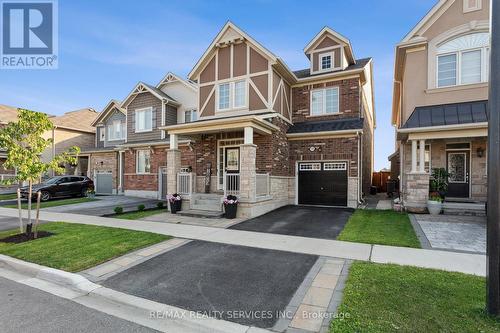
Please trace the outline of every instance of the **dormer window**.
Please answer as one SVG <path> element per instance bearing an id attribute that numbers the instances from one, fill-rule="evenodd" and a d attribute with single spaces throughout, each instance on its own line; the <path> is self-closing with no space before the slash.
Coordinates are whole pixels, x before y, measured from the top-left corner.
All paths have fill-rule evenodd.
<path id="1" fill-rule="evenodd" d="M 320 61 L 321 70 L 323 71 L 332 69 L 333 56 L 333 52 L 328 52 L 330 53 L 324 53 L 319 55 Z"/>

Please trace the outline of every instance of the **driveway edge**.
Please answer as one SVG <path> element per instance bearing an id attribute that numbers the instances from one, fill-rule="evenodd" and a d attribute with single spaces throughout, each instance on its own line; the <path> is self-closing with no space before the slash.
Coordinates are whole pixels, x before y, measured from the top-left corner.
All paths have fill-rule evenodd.
<path id="1" fill-rule="evenodd" d="M 270 331 L 204 316 L 195 312 L 156 302 L 116 291 L 91 282 L 83 276 L 21 260 L 4 255 L 0 255 L 0 276 L 58 296 L 68 299 L 85 306 L 129 321 L 137 324 L 164 332 L 180 331 L 185 332 L 241 333 L 258 332 L 264 333 Z"/>

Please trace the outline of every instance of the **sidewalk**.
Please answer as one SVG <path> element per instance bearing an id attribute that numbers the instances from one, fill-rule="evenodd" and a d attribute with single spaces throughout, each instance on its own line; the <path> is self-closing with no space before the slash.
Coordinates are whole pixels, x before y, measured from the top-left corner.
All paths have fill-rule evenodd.
<path id="1" fill-rule="evenodd" d="M 175 237 L 244 246 L 339 258 L 368 261 L 379 263 L 390 263 L 459 272 L 482 276 L 486 276 L 486 256 L 478 254 L 459 253 L 447 251 L 429 250 L 367 244 L 272 234 L 198 226 L 117 219 L 65 213 L 57 213 L 42 211 L 40 218 L 47 221 L 60 221 L 122 228 L 168 235 Z M 14 209 L 0 208 L 0 216 L 16 217 L 18 212 Z"/>

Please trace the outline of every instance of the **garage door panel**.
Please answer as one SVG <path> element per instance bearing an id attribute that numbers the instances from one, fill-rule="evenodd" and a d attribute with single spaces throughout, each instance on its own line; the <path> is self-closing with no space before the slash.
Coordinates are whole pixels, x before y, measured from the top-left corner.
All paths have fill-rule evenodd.
<path id="1" fill-rule="evenodd" d="M 325 171 L 324 164 L 323 162 L 321 170 L 307 170 L 299 171 L 298 176 L 298 190 L 299 204 L 335 206 L 347 206 L 347 170 L 328 170 L 329 168 Z M 346 165 L 343 163 L 339 163 L 341 167 Z M 331 167 L 331 162 L 327 163 Z"/>

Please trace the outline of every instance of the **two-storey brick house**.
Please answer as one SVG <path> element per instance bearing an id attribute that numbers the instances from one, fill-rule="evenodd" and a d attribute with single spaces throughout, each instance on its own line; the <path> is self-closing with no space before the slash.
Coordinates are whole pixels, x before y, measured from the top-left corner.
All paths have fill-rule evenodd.
<path id="1" fill-rule="evenodd" d="M 169 142 L 166 153 L 167 193 L 186 192 L 186 205 L 199 209 L 208 208 L 211 202 L 217 203 L 223 194 L 235 194 L 240 198 L 239 215 L 254 216 L 286 204 L 301 204 L 357 207 L 370 184 L 373 159 L 373 132 L 375 124 L 371 59 L 355 59 L 349 40 L 329 28 L 322 29 L 303 50 L 310 61 L 310 67 L 304 70 L 293 71 L 278 57 L 229 21 L 218 34 L 189 74 L 189 80 L 198 84 L 197 102 L 198 121 L 181 124 L 167 124 L 158 128 L 165 132 Z M 187 147 L 180 145 L 187 142 Z"/>
<path id="2" fill-rule="evenodd" d="M 487 193 L 487 177 L 486 173 L 487 155 L 486 151 L 488 120 L 487 103 L 488 93 L 489 33 L 489 0 L 440 0 L 428 13 L 404 38 L 396 47 L 395 75 L 392 114 L 392 122 L 396 129 L 396 153 L 390 157 L 394 169 L 400 169 L 400 189 L 406 209 L 414 211 L 425 211 L 429 192 L 429 181 L 432 168 L 445 168 L 450 174 L 446 200 L 463 202 L 467 201 L 485 202 Z"/>

